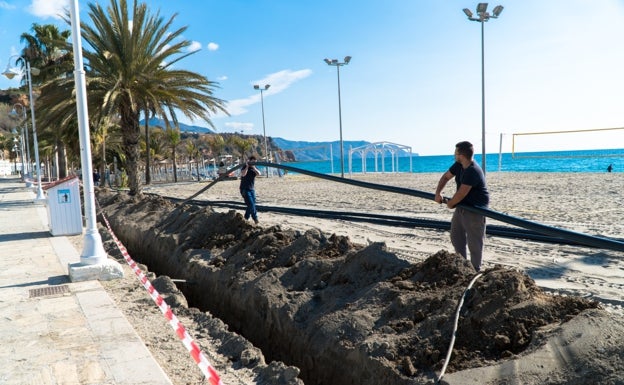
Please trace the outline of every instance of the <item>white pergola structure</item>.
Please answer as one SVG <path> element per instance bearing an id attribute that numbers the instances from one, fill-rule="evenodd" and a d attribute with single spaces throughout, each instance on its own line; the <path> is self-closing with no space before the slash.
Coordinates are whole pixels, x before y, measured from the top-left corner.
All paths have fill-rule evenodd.
<path id="1" fill-rule="evenodd" d="M 381 172 L 386 172 L 385 165 L 385 155 L 390 153 L 391 165 L 391 172 L 398 172 L 399 168 L 399 153 L 407 151 L 409 152 L 410 167 L 409 172 L 412 173 L 412 148 L 409 146 L 388 142 L 375 142 L 359 147 L 354 148 L 349 150 L 348 160 L 349 164 L 349 173 L 352 174 L 352 157 L 355 152 L 361 155 L 362 167 L 362 172 L 366 174 L 368 153 L 374 154 L 375 172 L 379 172 L 379 157 L 381 160 Z"/>

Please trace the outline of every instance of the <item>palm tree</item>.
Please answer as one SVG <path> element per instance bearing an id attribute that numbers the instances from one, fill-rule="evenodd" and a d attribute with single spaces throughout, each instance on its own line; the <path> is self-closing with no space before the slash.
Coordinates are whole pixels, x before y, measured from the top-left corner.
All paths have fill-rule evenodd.
<path id="1" fill-rule="evenodd" d="M 180 132 L 178 128 L 167 128 L 165 131 L 165 138 L 171 151 L 173 166 L 174 182 L 178 182 L 177 175 L 177 162 L 176 158 L 177 154 L 177 148 L 181 141 L 181 137 Z"/>
<path id="2" fill-rule="evenodd" d="M 151 144 L 149 127 L 150 113 L 149 108 L 146 107 L 144 110 L 145 118 L 144 125 L 145 123 L 145 150 L 146 156 L 145 179 L 145 184 L 150 186 L 151 182 L 151 170 L 150 172 L 151 164 Z"/>
<path id="3" fill-rule="evenodd" d="M 199 168 L 200 160 L 200 149 L 199 147 L 193 138 L 187 138 L 185 142 L 185 150 L 189 157 L 189 161 L 195 161 L 196 165 L 197 177 L 197 181 L 201 181 Z M 192 170 L 192 163 L 191 166 L 191 172 Z"/>
<path id="4" fill-rule="evenodd" d="M 30 62 L 31 67 L 39 69 L 39 74 L 31 76 L 34 87 L 47 81 L 61 77 L 65 77 L 72 72 L 73 58 L 72 50 L 68 48 L 66 41 L 70 36 L 70 30 L 60 30 L 57 26 L 50 24 L 42 25 L 34 23 L 31 28 L 34 34 L 23 33 L 20 38 L 21 42 L 26 44 L 21 53 L 22 57 Z M 54 119 L 47 119 L 45 124 L 37 124 L 40 129 L 39 135 L 44 138 L 48 136 L 53 143 L 53 147 L 57 153 L 54 158 L 59 160 L 57 165 L 59 177 L 65 177 L 67 172 L 66 157 L 66 149 L 62 137 L 68 135 L 62 132 L 67 126 L 62 126 Z M 37 109 L 37 121 L 45 117 L 45 103 Z M 77 135 L 69 136 L 72 140 L 78 142 Z M 26 63 L 21 63 L 23 67 Z"/>
<path id="5" fill-rule="evenodd" d="M 157 126 L 152 128 L 149 136 L 149 140 L 150 158 L 157 162 L 166 161 L 168 158 L 169 147 L 167 142 L 166 135 L 165 131 L 161 128 Z M 160 167 L 159 169 L 159 176 L 160 174 Z"/>
<path id="6" fill-rule="evenodd" d="M 210 149 L 212 157 L 216 159 L 221 155 L 226 144 L 224 139 L 223 136 L 216 134 L 217 135 L 212 135 L 205 139 L 208 146 Z"/>
<path id="7" fill-rule="evenodd" d="M 230 139 L 232 146 L 236 148 L 239 152 L 242 160 L 245 158 L 245 154 L 249 152 L 257 144 L 257 140 L 253 138 L 246 139 L 242 137 L 238 136 L 232 136 Z"/>
<path id="8" fill-rule="evenodd" d="M 67 49 L 67 40 L 71 35 L 71 30 L 59 30 L 57 26 L 50 24 L 42 25 L 34 23 L 31 28 L 34 34 L 23 33 L 20 38 L 21 43 L 26 43 L 26 47 L 22 51 L 22 57 L 30 61 L 31 66 L 39 69 L 41 71 L 35 77 L 33 74 L 33 82 L 42 83 L 48 80 L 59 77 L 66 77 L 68 73 L 71 73 L 73 61 L 73 55 L 72 51 Z"/>
<path id="9" fill-rule="evenodd" d="M 130 15 L 127 0 L 112 0 L 105 11 L 99 4 L 90 3 L 88 7 L 93 26 L 82 25 L 82 36 L 93 51 L 85 50 L 85 58 L 89 64 L 89 98 L 96 101 L 98 112 L 103 115 L 113 114 L 119 116 L 131 196 L 141 193 L 138 171 L 140 128 L 139 121 L 141 110 L 146 105 L 167 122 L 172 122 L 174 126 L 178 125 L 177 113 L 182 113 L 190 119 L 200 118 L 211 124 L 210 115 L 220 111 L 226 112 L 223 101 L 213 96 L 213 90 L 218 85 L 202 75 L 172 66 L 193 53 L 183 53 L 192 42 L 181 38 L 187 27 L 171 30 L 175 15 L 166 21 L 158 13 L 151 15 L 147 4 L 133 1 Z"/>

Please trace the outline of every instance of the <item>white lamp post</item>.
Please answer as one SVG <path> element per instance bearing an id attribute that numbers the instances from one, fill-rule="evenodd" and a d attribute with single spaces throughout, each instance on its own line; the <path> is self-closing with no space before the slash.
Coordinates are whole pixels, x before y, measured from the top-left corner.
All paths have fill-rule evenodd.
<path id="1" fill-rule="evenodd" d="M 20 154 L 21 160 L 22 169 L 21 176 L 23 181 L 24 175 L 24 163 L 23 148 L 21 148 L 23 145 L 17 137 L 13 138 L 14 143 L 13 150 L 15 153 L 14 168 L 15 166 L 15 174 L 17 174 L 17 165 L 16 165 L 18 153 Z M 18 146 L 18 143 L 20 143 L 20 146 Z M 13 133 L 17 134 L 16 132 Z"/>
<path id="2" fill-rule="evenodd" d="M 261 95 L 262 118 L 263 129 L 264 139 L 264 147 L 266 159 L 267 162 L 269 162 L 269 156 L 267 142 L 265 123 L 264 111 L 263 100 L 263 91 L 267 90 L 270 86 L 270 84 L 266 84 L 263 89 L 258 85 L 253 85 L 254 89 L 259 90 Z M 267 177 L 269 177 L 269 170 L 267 166 L 266 171 Z"/>
<path id="3" fill-rule="evenodd" d="M 26 118 L 27 120 L 26 112 L 26 108 L 20 103 L 15 103 L 12 110 L 11 109 L 10 115 L 14 117 L 18 116 L 18 111 L 17 113 L 16 107 L 20 108 L 22 112 L 22 118 L 24 123 L 24 127 L 22 130 L 22 145 L 26 150 L 24 155 L 26 160 L 25 171 L 27 176 L 30 176 L 31 160 L 30 153 L 28 132 Z"/>
<path id="4" fill-rule="evenodd" d="M 349 64 L 352 56 L 346 56 L 343 62 L 340 62 L 336 59 L 323 59 L 328 65 L 337 67 L 338 91 L 339 117 L 340 142 L 340 157 L 341 173 L 341 177 L 344 178 L 344 151 L 342 130 L 341 107 L 340 79 L 340 67 Z"/>
<path id="5" fill-rule="evenodd" d="M 83 248 L 80 258 L 80 265 L 70 265 L 69 274 L 72 282 L 94 279 L 108 280 L 123 277 L 123 271 L 118 262 L 108 259 L 104 249 L 101 237 L 97 229 L 94 188 L 91 155 L 89 126 L 87 106 L 85 73 L 83 62 L 80 25 L 78 6 L 78 0 L 71 0 L 70 9 L 74 62 L 74 71 L 79 132 L 79 136 L 81 147 L 81 159 L 86 226 Z"/>
<path id="6" fill-rule="evenodd" d="M 481 25 L 481 45 L 482 89 L 482 167 L 484 174 L 486 171 L 486 158 L 485 123 L 485 103 L 484 58 L 484 22 L 488 22 L 490 18 L 498 18 L 504 7 L 500 5 L 496 6 L 491 14 L 487 11 L 488 3 L 478 3 L 476 10 L 478 17 L 474 17 L 473 13 L 468 8 L 464 8 L 463 11 L 469 20 L 479 22 Z"/>
<path id="7" fill-rule="evenodd" d="M 11 58 L 17 57 L 26 63 L 26 72 L 29 89 L 29 98 L 31 113 L 33 136 L 33 142 L 35 150 L 35 156 L 37 175 L 37 194 L 34 202 L 42 202 L 46 200 L 42 190 L 41 173 L 41 169 L 39 159 L 39 152 L 36 127 L 35 118 L 34 100 L 32 90 L 32 85 L 31 72 L 37 76 L 39 73 L 39 69 L 33 68 L 31 69 L 29 61 L 24 58 L 16 55 L 9 57 L 9 64 L 3 75 L 10 79 L 19 74 L 9 68 Z"/>

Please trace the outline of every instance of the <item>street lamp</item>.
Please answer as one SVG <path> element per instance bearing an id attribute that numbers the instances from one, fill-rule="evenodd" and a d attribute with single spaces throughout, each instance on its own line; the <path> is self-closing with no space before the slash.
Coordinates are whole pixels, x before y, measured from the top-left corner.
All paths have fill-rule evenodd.
<path id="1" fill-rule="evenodd" d="M 258 85 L 253 85 L 254 89 L 259 90 L 261 95 L 262 117 L 263 130 L 264 138 L 264 147 L 266 159 L 267 162 L 269 162 L 269 156 L 267 142 L 265 123 L 264 111 L 263 102 L 263 91 L 267 90 L 270 86 L 270 84 L 266 84 L 263 89 Z M 267 177 L 269 177 L 269 170 L 267 166 L 266 171 Z"/>
<path id="2" fill-rule="evenodd" d="M 92 160 L 90 144 L 89 119 L 87 105 L 86 80 L 83 59 L 78 0 L 70 0 L 70 7 L 71 35 L 72 36 L 74 63 L 74 76 L 79 134 L 83 187 L 84 207 L 86 227 L 82 250 L 79 264 L 73 264 L 69 266 L 69 275 L 72 282 L 81 281 L 92 279 L 108 280 L 123 277 L 123 271 L 121 265 L 113 260 L 109 260 L 103 246 L 102 239 L 98 231 L 97 226 Z"/>
<path id="3" fill-rule="evenodd" d="M 350 60 L 351 60 L 351 56 L 345 56 L 344 61 L 340 62 L 336 59 L 323 59 L 328 65 L 337 67 L 338 91 L 339 117 L 340 141 L 340 155 L 341 173 L 341 177 L 344 178 L 344 156 L 343 141 L 342 130 L 341 107 L 340 84 L 340 70 L 339 72 L 340 67 L 349 64 Z"/>
<path id="4" fill-rule="evenodd" d="M 17 138 L 18 134 L 17 130 L 15 127 L 12 131 L 13 136 L 14 134 L 13 143 L 14 141 L 13 151 L 15 151 L 17 147 L 18 142 L 20 143 L 21 167 L 22 171 L 21 174 L 21 178 L 23 182 L 24 180 L 24 169 L 25 165 L 24 160 L 23 136 L 23 134 L 19 139 Z M 15 166 L 16 168 L 16 172 L 17 170 L 17 166 Z"/>
<path id="5" fill-rule="evenodd" d="M 487 10 L 488 3 L 478 3 L 476 10 L 478 17 L 474 17 L 473 13 L 468 8 L 464 8 L 463 11 L 469 20 L 479 22 L 481 25 L 481 48 L 482 80 L 482 167 L 484 174 L 486 171 L 486 155 L 485 132 L 485 102 L 484 57 L 484 22 L 490 21 L 490 18 L 498 18 L 504 7 L 498 4 L 493 10 L 491 15 Z"/>
<path id="6" fill-rule="evenodd" d="M 22 112 L 22 118 L 24 123 L 24 127 L 22 130 L 22 144 L 26 149 L 26 175 L 30 176 L 31 161 L 30 152 L 28 132 L 27 125 L 26 107 L 19 103 L 15 103 L 9 115 L 13 117 L 17 117 L 18 113 L 16 107 L 20 108 Z"/>
<path id="7" fill-rule="evenodd" d="M 40 71 L 36 68 L 31 69 L 29 61 L 17 55 L 13 55 L 9 59 L 6 70 L 2 74 L 9 79 L 13 79 L 19 73 L 10 68 L 10 61 L 12 57 L 17 57 L 26 63 L 26 72 L 29 89 L 29 98 L 31 113 L 34 146 L 35 150 L 35 157 L 37 172 L 37 194 L 34 202 L 42 202 L 46 200 L 42 190 L 41 173 L 39 158 L 39 152 L 36 127 L 35 118 L 34 100 L 32 90 L 32 83 L 31 74 L 38 75 Z"/>
<path id="8" fill-rule="evenodd" d="M 24 175 L 23 168 L 24 168 L 23 151 L 20 151 L 18 144 L 19 140 L 15 137 L 13 138 L 14 144 L 14 145 L 12 149 L 15 154 L 14 163 L 15 174 L 17 175 L 17 161 L 18 153 L 21 155 L 22 169 L 21 175 L 23 180 L 23 173 Z"/>

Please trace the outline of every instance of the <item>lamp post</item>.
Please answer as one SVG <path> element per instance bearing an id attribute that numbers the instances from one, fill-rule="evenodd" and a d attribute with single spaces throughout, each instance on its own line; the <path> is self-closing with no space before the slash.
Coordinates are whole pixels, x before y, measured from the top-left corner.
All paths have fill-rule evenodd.
<path id="1" fill-rule="evenodd" d="M 24 127 L 22 130 L 22 144 L 26 149 L 25 156 L 26 154 L 26 170 L 25 168 L 26 175 L 30 176 L 31 159 L 30 154 L 29 139 L 28 135 L 26 109 L 21 103 L 15 103 L 12 110 L 9 114 L 13 117 L 17 117 L 18 113 L 15 107 L 20 107 L 23 116 L 22 117 L 24 123 Z"/>
<path id="2" fill-rule="evenodd" d="M 20 142 L 20 144 L 19 149 L 20 147 L 21 167 L 22 168 L 21 177 L 22 181 L 24 181 L 24 169 L 25 165 L 24 160 L 23 135 L 19 140 L 17 137 L 18 136 L 17 129 L 14 128 L 12 131 L 13 135 L 15 135 L 13 139 L 14 144 L 13 149 L 13 151 L 16 151 L 18 142 Z M 17 166 L 15 166 L 16 172 L 17 170 Z M 17 152 L 16 155 L 17 157 Z"/>
<path id="3" fill-rule="evenodd" d="M 493 10 L 491 15 L 487 10 L 488 3 L 478 3 L 476 11 L 478 17 L 474 17 L 473 13 L 468 8 L 464 8 L 463 11 L 469 20 L 479 22 L 481 25 L 481 57 L 482 97 L 482 167 L 484 174 L 486 171 L 486 161 L 485 126 L 485 85 L 484 54 L 484 22 L 490 21 L 490 18 L 498 18 L 504 7 L 498 4 Z"/>
<path id="4" fill-rule="evenodd" d="M 45 201 L 45 197 L 43 193 L 41 179 L 41 169 L 39 159 L 39 152 L 36 127 L 35 118 L 34 100 L 32 90 L 32 83 L 31 72 L 36 75 L 39 74 L 39 69 L 33 68 L 31 70 L 30 62 L 24 58 L 17 55 L 9 57 L 9 62 L 5 71 L 3 74 L 9 79 L 11 79 L 18 74 L 9 68 L 11 58 L 17 57 L 26 63 L 26 72 L 29 91 L 29 98 L 31 113 L 33 136 L 33 142 L 35 150 L 35 156 L 37 175 L 37 192 L 35 202 L 41 202 Z"/>
<path id="5" fill-rule="evenodd" d="M 269 162 L 269 156 L 267 142 L 265 123 L 265 119 L 263 101 L 263 91 L 267 90 L 270 86 L 270 84 L 266 84 L 263 89 L 258 85 L 253 85 L 254 89 L 259 90 L 261 95 L 262 120 L 263 127 L 264 143 L 264 147 L 266 159 L 267 162 Z M 269 169 L 267 166 L 266 171 L 267 177 L 269 177 Z"/>
<path id="6" fill-rule="evenodd" d="M 340 62 L 336 59 L 323 59 L 327 64 L 331 66 L 335 66 L 337 70 L 338 90 L 339 117 L 340 143 L 340 157 L 341 173 L 341 177 L 344 178 L 344 151 L 342 130 L 341 107 L 340 79 L 340 67 L 349 64 L 352 56 L 345 56 L 344 61 Z"/>
<path id="7" fill-rule="evenodd" d="M 21 153 L 18 145 L 19 140 L 15 137 L 14 138 L 14 145 L 12 149 L 15 154 L 14 163 L 14 168 L 16 176 L 17 174 L 17 161 L 18 153 L 22 154 L 21 155 L 22 161 L 22 179 L 23 177 L 23 169 L 24 165 L 23 160 L 23 150 Z"/>
<path id="8" fill-rule="evenodd" d="M 70 0 L 70 7 L 71 33 L 72 38 L 74 59 L 74 74 L 79 135 L 83 184 L 83 191 L 86 228 L 83 243 L 83 249 L 80 256 L 80 263 L 69 265 L 69 274 L 71 282 L 82 281 L 92 279 L 108 280 L 123 277 L 123 270 L 118 262 L 109 259 L 103 247 L 102 239 L 98 231 L 95 206 L 95 198 L 93 178 L 93 172 L 90 142 L 89 123 L 87 104 L 86 83 L 83 59 L 78 0 Z"/>

